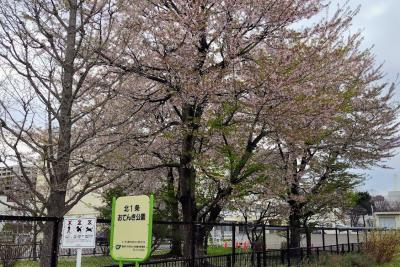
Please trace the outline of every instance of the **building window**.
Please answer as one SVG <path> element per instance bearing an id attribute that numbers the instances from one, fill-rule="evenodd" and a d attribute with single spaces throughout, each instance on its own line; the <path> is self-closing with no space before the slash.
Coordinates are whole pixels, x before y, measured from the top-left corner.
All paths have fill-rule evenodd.
<path id="1" fill-rule="evenodd" d="M 396 228 L 396 221 L 394 216 L 388 217 L 390 216 L 386 217 L 387 216 L 383 217 L 380 217 L 379 220 L 379 225 L 380 227 L 389 228 Z"/>

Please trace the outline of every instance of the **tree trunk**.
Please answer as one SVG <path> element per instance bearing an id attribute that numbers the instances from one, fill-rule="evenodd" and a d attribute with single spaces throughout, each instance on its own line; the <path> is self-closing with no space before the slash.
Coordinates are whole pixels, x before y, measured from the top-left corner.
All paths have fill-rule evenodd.
<path id="1" fill-rule="evenodd" d="M 312 230 L 307 226 L 305 226 L 306 243 L 307 249 L 307 257 L 309 257 L 310 256 L 312 251 L 311 252 L 312 244 Z"/>
<path id="2" fill-rule="evenodd" d="M 50 180 L 50 194 L 48 202 L 46 203 L 48 216 L 60 218 L 65 214 L 65 200 L 67 187 L 69 179 L 69 173 L 71 150 L 72 125 L 71 116 L 73 100 L 73 88 L 75 68 L 74 63 L 77 55 L 76 51 L 77 13 L 78 7 L 77 0 L 69 0 L 69 9 L 68 24 L 66 38 L 66 43 L 64 60 L 62 65 L 63 69 L 62 80 L 62 91 L 60 104 L 58 121 L 59 125 L 59 131 L 57 143 L 57 149 L 56 158 L 52 163 L 54 171 L 54 176 L 49 172 Z M 43 244 L 40 262 L 41 267 L 50 267 L 52 250 L 54 250 L 53 245 L 53 238 L 57 238 L 57 244 L 62 231 L 60 226 L 58 233 L 53 233 L 53 224 L 56 222 L 49 222 L 44 225 L 43 240 Z M 49 137 L 54 138 L 54 136 Z"/>
<path id="3" fill-rule="evenodd" d="M 166 201 L 169 213 L 169 220 L 174 221 L 178 221 L 180 217 L 179 214 L 179 202 L 178 195 L 175 191 L 173 168 L 169 168 L 167 176 L 167 193 L 168 195 Z M 182 237 L 181 232 L 180 225 L 176 224 L 172 224 L 171 228 L 172 234 L 170 237 L 172 241 L 171 242 L 171 250 L 168 254 L 175 256 L 182 256 L 182 247 L 181 249 L 182 241 Z"/>
<path id="4" fill-rule="evenodd" d="M 290 233 L 289 250 L 290 248 L 289 253 L 292 263 L 296 266 L 300 266 L 301 262 L 301 227 L 301 210 L 297 203 L 295 202 L 293 203 L 288 203 L 290 204 L 289 227 Z"/>
<path id="5" fill-rule="evenodd" d="M 53 234 L 54 224 L 58 222 L 46 222 L 43 227 L 43 241 L 42 248 L 40 256 L 40 267 L 47 267 L 51 266 L 52 251 L 57 248 L 53 248 L 53 237 L 57 238 L 57 246 L 61 236 L 61 226 L 58 227 L 59 230 L 57 234 Z M 65 205 L 65 191 L 63 192 L 51 193 L 49 200 L 48 215 L 51 217 L 59 217 L 63 216 L 62 212 L 63 212 Z"/>
<path id="6" fill-rule="evenodd" d="M 301 212 L 299 207 L 295 204 L 294 205 L 290 205 L 289 226 L 290 230 L 290 237 L 289 248 L 299 248 L 301 243 Z"/>
<path id="7" fill-rule="evenodd" d="M 182 119 L 186 127 L 183 137 L 181 150 L 179 171 L 180 201 L 182 208 L 182 213 L 183 221 L 189 223 L 197 220 L 197 213 L 195 199 L 195 192 L 196 172 L 193 163 L 193 156 L 195 152 L 194 146 L 195 140 L 195 133 L 198 128 L 197 120 L 199 119 L 199 115 L 194 106 L 192 105 L 185 105 L 182 109 Z M 192 254 L 192 246 L 194 241 L 192 235 L 192 231 L 196 230 L 189 224 L 187 224 L 184 233 L 184 245 L 183 252 L 185 257 L 190 257 Z"/>
<path id="8" fill-rule="evenodd" d="M 205 245 L 205 241 L 208 234 L 206 227 L 202 226 L 198 226 L 196 227 L 195 242 L 195 252 L 196 257 L 199 256 L 203 256 L 207 254 L 207 248 Z"/>
<path id="9" fill-rule="evenodd" d="M 197 257 L 201 257 L 207 255 L 207 241 L 209 234 L 212 229 L 212 227 L 202 225 L 196 227 L 195 242 L 195 256 Z M 196 263 L 196 267 L 203 267 L 212 266 L 206 259 L 201 262 Z"/>
<path id="10" fill-rule="evenodd" d="M 182 256 L 182 247 L 181 249 L 182 241 L 182 235 L 180 234 L 181 232 L 180 225 L 174 224 L 172 226 L 172 230 L 173 234 L 171 238 L 172 240 L 171 245 L 171 249 L 170 254 L 176 256 Z"/>

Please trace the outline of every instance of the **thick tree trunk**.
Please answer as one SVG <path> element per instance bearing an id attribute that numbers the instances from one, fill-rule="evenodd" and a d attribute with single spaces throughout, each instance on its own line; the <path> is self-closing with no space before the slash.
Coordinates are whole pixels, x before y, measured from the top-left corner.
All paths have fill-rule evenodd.
<path id="1" fill-rule="evenodd" d="M 290 234 L 289 249 L 290 247 L 289 254 L 290 252 L 291 262 L 296 266 L 300 266 L 301 262 L 301 253 L 300 249 L 301 245 L 301 210 L 299 206 L 298 207 L 298 203 L 294 202 L 295 203 L 289 203 L 290 205 L 289 226 Z"/>
<path id="2" fill-rule="evenodd" d="M 290 232 L 290 237 L 289 248 L 299 248 L 301 243 L 301 211 L 298 205 L 294 204 L 290 206 L 289 224 Z"/>
<path id="3" fill-rule="evenodd" d="M 173 170 L 174 169 L 170 168 L 167 175 L 167 194 L 166 203 L 168 211 L 169 221 L 180 221 L 179 206 L 179 200 L 178 196 L 179 192 L 176 194 L 175 187 L 175 182 Z M 174 224 L 171 227 L 172 235 L 170 236 L 171 242 L 171 249 L 169 254 L 175 256 L 182 256 L 182 247 L 181 249 L 182 241 L 182 237 L 181 232 L 180 225 Z"/>
<path id="4" fill-rule="evenodd" d="M 207 248 L 205 245 L 205 241 L 207 238 L 208 232 L 205 226 L 198 226 L 196 227 L 195 242 L 195 252 L 196 257 L 199 256 L 203 256 L 207 254 Z"/>
<path id="5" fill-rule="evenodd" d="M 185 257 L 190 257 L 192 252 L 191 251 L 193 239 L 193 235 L 192 231 L 195 231 L 190 223 L 191 222 L 196 221 L 196 209 L 194 195 L 194 190 L 193 186 L 195 181 L 195 175 L 194 170 L 191 170 L 191 168 L 183 167 L 181 170 L 180 188 L 181 192 L 180 201 L 182 208 L 182 215 L 183 221 L 189 223 L 185 225 L 184 244 L 183 252 Z"/>
<path id="6" fill-rule="evenodd" d="M 305 226 L 306 243 L 307 249 L 307 256 L 309 257 L 311 255 L 312 251 L 311 252 L 312 244 L 312 231 L 309 227 Z"/>
<path id="7" fill-rule="evenodd" d="M 201 257 L 207 255 L 207 243 L 208 237 L 212 228 L 212 227 L 202 225 L 196 227 L 195 241 L 194 246 L 195 244 L 195 256 L 197 257 Z M 196 267 L 202 267 L 213 266 L 207 260 L 203 260 L 201 263 L 199 262 L 196 263 Z"/>
<path id="8" fill-rule="evenodd" d="M 182 256 L 182 247 L 181 249 L 182 243 L 182 237 L 181 232 L 180 225 L 174 225 L 176 224 L 172 225 L 172 232 L 173 234 L 171 238 L 172 240 L 171 245 L 171 249 L 170 254 L 174 256 Z M 178 216 L 174 218 L 179 218 L 179 214 L 175 214 Z M 176 213 L 178 213 L 177 211 Z"/>
<path id="9" fill-rule="evenodd" d="M 172 226 L 172 233 L 173 233 L 171 237 L 172 240 L 171 245 L 171 249 L 170 254 L 176 256 L 182 256 L 182 237 L 181 232 L 180 225 L 174 224 Z M 178 220 L 179 216 L 178 206 L 178 202 L 177 200 L 172 202 L 171 205 L 171 217 L 176 219 L 174 220 Z"/>
<path id="10" fill-rule="evenodd" d="M 40 257 L 40 267 L 47 267 L 51 266 L 51 262 L 52 252 L 55 248 L 53 248 L 53 239 L 57 237 L 57 244 L 60 239 L 61 233 L 61 226 L 58 227 L 59 230 L 57 234 L 53 233 L 54 225 L 57 222 L 45 222 L 43 229 L 43 243 L 41 252 Z M 65 207 L 65 191 L 63 192 L 51 193 L 49 202 L 50 204 L 48 208 L 48 215 L 51 217 L 61 217 L 63 211 Z"/>
<path id="11" fill-rule="evenodd" d="M 179 177 L 180 201 L 182 208 L 182 213 L 183 221 L 189 223 L 197 220 L 197 212 L 195 198 L 195 191 L 196 173 L 193 164 L 193 156 L 195 152 L 194 146 L 195 140 L 195 134 L 198 127 L 197 121 L 200 115 L 196 110 L 196 108 L 192 105 L 185 105 L 182 109 L 182 119 L 185 124 L 186 128 L 183 135 L 180 159 Z M 191 232 L 196 230 L 188 223 L 185 227 L 184 236 L 184 244 L 183 253 L 185 257 L 190 257 L 192 254 L 192 246 L 194 241 L 192 235 L 196 236 Z"/>
<path id="12" fill-rule="evenodd" d="M 53 237 L 53 223 L 51 222 L 46 222 L 43 227 L 43 239 L 41 251 L 40 256 L 40 266 L 42 267 L 51 266 L 51 259 L 52 247 L 53 241 L 52 243 Z"/>

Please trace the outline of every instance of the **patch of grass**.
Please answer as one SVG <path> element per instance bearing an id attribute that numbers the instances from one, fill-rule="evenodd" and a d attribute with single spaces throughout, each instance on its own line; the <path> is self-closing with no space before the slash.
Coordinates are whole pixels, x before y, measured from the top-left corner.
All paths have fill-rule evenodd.
<path id="1" fill-rule="evenodd" d="M 319 260 L 312 263 L 305 264 L 301 266 L 308 267 L 400 267 L 400 253 L 389 262 L 385 263 L 376 263 L 373 258 L 373 257 L 365 253 L 350 253 L 343 255 L 325 255 L 319 258 Z"/>
<path id="2" fill-rule="evenodd" d="M 113 261 L 110 256 L 83 256 L 82 259 L 82 266 L 87 267 L 95 267 L 107 265 L 116 264 L 117 263 Z M 58 261 L 58 267 L 75 267 L 76 265 L 76 257 L 60 257 Z M 39 267 L 39 261 L 25 260 L 19 260 L 15 266 L 16 267 Z"/>
<path id="3" fill-rule="evenodd" d="M 348 253 L 350 254 L 340 255 L 327 255 L 320 257 L 318 261 L 312 263 L 306 264 L 303 266 L 312 267 L 374 267 L 373 261 L 371 257 L 367 255 L 360 253 Z"/>
<path id="4" fill-rule="evenodd" d="M 207 255 L 223 255 L 232 253 L 232 248 L 226 248 L 219 246 L 209 246 L 207 249 Z"/>
<path id="5" fill-rule="evenodd" d="M 399 267 L 400 265 L 400 255 L 397 255 L 391 262 L 387 263 L 385 263 L 377 265 L 375 266 L 384 267 Z"/>
<path id="6" fill-rule="evenodd" d="M 221 246 L 209 246 L 207 249 L 207 255 L 222 255 L 231 254 L 232 252 L 232 248 L 230 247 L 225 248 Z M 235 252 L 238 254 L 243 253 L 247 253 L 251 252 L 251 249 L 249 248 L 245 250 L 245 249 L 240 248 L 236 248 Z"/>

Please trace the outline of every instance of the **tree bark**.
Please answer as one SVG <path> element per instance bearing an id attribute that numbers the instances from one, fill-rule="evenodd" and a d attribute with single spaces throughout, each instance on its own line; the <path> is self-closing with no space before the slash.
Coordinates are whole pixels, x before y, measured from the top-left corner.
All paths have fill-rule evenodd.
<path id="1" fill-rule="evenodd" d="M 51 258 L 53 249 L 53 238 L 57 238 L 57 240 L 60 240 L 61 234 L 61 227 L 58 227 L 59 230 L 57 234 L 53 233 L 54 225 L 55 222 L 45 222 L 43 229 L 43 243 L 41 252 L 40 257 L 40 267 L 47 267 L 51 266 Z M 48 207 L 48 213 L 50 217 L 61 217 L 65 206 L 65 191 L 62 193 L 52 193 L 49 199 L 49 203 L 53 203 Z"/>
<path id="2" fill-rule="evenodd" d="M 179 177 L 180 195 L 180 201 L 182 208 L 182 213 L 183 221 L 189 223 L 197 220 L 197 212 L 195 200 L 195 192 L 196 172 L 193 163 L 193 156 L 195 152 L 194 146 L 195 142 L 195 133 L 198 128 L 198 124 L 197 120 L 199 119 L 200 115 L 196 110 L 195 106 L 186 104 L 182 109 L 182 120 L 186 127 L 185 131 L 183 135 L 180 159 Z M 183 253 L 185 257 L 190 257 L 192 245 L 194 245 L 191 232 L 195 230 L 190 224 L 187 224 L 185 228 Z"/>
<path id="3" fill-rule="evenodd" d="M 295 202 L 293 202 L 288 204 L 290 204 L 289 227 L 290 231 L 290 240 L 288 245 L 290 249 L 290 256 L 298 265 L 300 262 L 300 257 L 301 235 L 301 210 L 297 203 Z"/>
<path id="4" fill-rule="evenodd" d="M 169 212 L 170 220 L 172 221 L 180 219 L 179 212 L 179 201 L 177 195 L 175 191 L 174 180 L 173 170 L 171 167 L 168 171 L 167 187 L 168 195 L 167 204 Z M 182 239 L 180 225 L 176 224 L 172 224 L 172 228 L 171 243 L 171 250 L 168 254 L 175 256 L 182 256 L 182 251 L 181 247 L 182 243 Z"/>
<path id="5" fill-rule="evenodd" d="M 307 226 L 305 226 L 306 243 L 307 249 L 307 257 L 309 257 L 310 256 L 312 251 L 311 252 L 312 244 L 312 230 Z"/>
<path id="6" fill-rule="evenodd" d="M 195 242 L 195 255 L 198 256 L 203 256 L 207 254 L 207 247 L 205 246 L 205 242 L 206 238 L 208 235 L 207 227 L 203 226 L 198 226 L 196 227 Z"/>
<path id="7" fill-rule="evenodd" d="M 300 207 L 296 204 L 291 204 L 290 207 L 289 223 L 290 233 L 290 237 L 289 248 L 296 248 L 300 247 L 301 241 L 301 212 Z"/>

